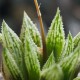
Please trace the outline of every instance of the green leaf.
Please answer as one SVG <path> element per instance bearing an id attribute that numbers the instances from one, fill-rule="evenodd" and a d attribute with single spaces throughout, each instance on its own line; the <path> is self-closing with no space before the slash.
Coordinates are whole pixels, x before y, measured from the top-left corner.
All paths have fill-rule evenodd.
<path id="1" fill-rule="evenodd" d="M 20 38 L 23 43 L 24 43 L 25 33 L 26 30 L 29 30 L 30 35 L 34 42 L 37 46 L 37 54 L 38 52 L 37 56 L 38 54 L 38 58 L 40 62 L 41 64 L 42 62 L 42 55 L 40 51 L 38 49 L 42 48 L 42 43 L 40 34 L 38 30 L 35 25 L 34 23 L 33 25 L 33 23 L 26 13 L 25 11 L 24 13 L 23 22 L 21 30 Z M 23 45 L 24 47 L 24 44 Z"/>
<path id="2" fill-rule="evenodd" d="M 8 69 L 10 73 L 10 78 L 13 78 L 10 80 L 22 80 L 22 75 L 19 69 L 19 68 L 16 63 L 14 59 L 8 50 L 9 49 L 4 49 L 3 54 L 3 58 L 4 62 Z M 4 67 L 3 70 L 6 70 L 4 68 L 6 67 Z M 7 75 L 8 75 L 8 73 L 4 74 Z"/>
<path id="3" fill-rule="evenodd" d="M 64 73 L 64 77 L 65 79 L 63 80 L 72 80 L 74 77 L 75 72 L 78 70 L 78 64 L 79 66 L 80 58 L 79 60 L 80 56 L 79 54 L 80 52 L 80 47 L 77 47 L 73 53 L 63 59 L 60 63 L 61 66 Z"/>
<path id="4" fill-rule="evenodd" d="M 25 33 L 24 47 L 25 57 L 24 56 L 25 59 L 26 67 L 28 72 L 29 78 L 28 80 L 39 80 L 40 76 L 40 65 L 38 60 L 37 53 L 36 49 L 37 47 L 33 41 L 30 35 L 28 30 L 26 30 Z"/>
<path id="5" fill-rule="evenodd" d="M 2 42 L 2 34 L 0 32 L 0 42 Z"/>
<path id="6" fill-rule="evenodd" d="M 63 79 L 64 77 L 61 67 L 58 65 L 56 64 L 52 66 L 47 69 L 43 70 L 41 73 L 41 80 L 65 80 Z"/>
<path id="7" fill-rule="evenodd" d="M 60 11 L 61 10 L 57 9 L 57 12 L 55 17 L 51 24 L 50 29 L 49 29 L 46 41 L 47 51 L 47 53 L 49 56 L 52 51 L 54 52 L 55 60 L 58 61 L 58 57 L 59 58 L 63 48 L 64 47 L 65 39 L 63 27 L 62 19 L 60 15 Z"/>
<path id="8" fill-rule="evenodd" d="M 19 38 L 13 30 L 12 31 L 10 27 L 9 29 L 9 26 L 4 22 L 6 21 L 3 21 L 2 26 L 2 35 L 3 47 L 7 48 L 10 52 L 16 61 L 19 61 L 19 65 L 21 62 L 21 56 L 22 54 L 21 51 L 22 53 L 21 48 L 21 44 L 22 44 Z M 20 60 L 17 60 L 18 59 Z"/>
<path id="9" fill-rule="evenodd" d="M 9 69 L 6 63 L 5 56 L 4 57 L 4 52 L 3 50 L 2 58 L 3 62 L 2 63 L 2 69 L 3 77 L 7 80 L 12 79 L 12 77 Z"/>
<path id="10" fill-rule="evenodd" d="M 80 32 L 73 38 L 74 48 L 75 49 L 79 44 L 80 46 Z"/>
<path id="11" fill-rule="evenodd" d="M 73 41 L 71 33 L 69 32 L 68 36 L 65 43 L 62 54 L 61 55 L 62 59 L 67 56 L 71 53 L 72 53 L 73 49 Z"/>
<path id="12" fill-rule="evenodd" d="M 38 47 L 42 47 L 42 43 L 40 34 L 38 30 L 31 20 L 25 12 L 24 13 L 23 22 L 21 31 L 20 38 L 22 41 L 23 42 L 24 42 L 25 30 L 28 29 L 33 40 Z"/>
<path id="13" fill-rule="evenodd" d="M 48 68 L 54 64 L 55 62 L 55 61 L 53 53 L 53 51 L 44 65 L 43 68 L 43 70 Z"/>
<path id="14" fill-rule="evenodd" d="M 8 49 L 10 53 L 15 61 L 21 72 L 24 77 L 25 74 L 23 73 L 26 73 L 26 69 L 25 71 L 24 68 L 25 64 L 23 64 L 23 57 L 22 59 L 23 55 L 22 46 L 23 48 L 21 40 L 19 38 L 15 32 L 10 28 L 9 27 L 5 22 L 6 21 L 3 21 L 2 26 L 2 37 L 3 47 Z M 27 76 L 27 75 L 26 74 L 26 76 Z"/>

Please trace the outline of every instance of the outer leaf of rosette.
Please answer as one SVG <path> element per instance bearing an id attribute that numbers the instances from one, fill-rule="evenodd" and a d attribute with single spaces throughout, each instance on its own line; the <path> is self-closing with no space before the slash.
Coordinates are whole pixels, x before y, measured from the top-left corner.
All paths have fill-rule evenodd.
<path id="1" fill-rule="evenodd" d="M 3 21 L 2 26 L 2 36 L 3 48 L 7 48 L 14 60 L 15 60 L 16 64 L 20 70 L 23 76 L 25 75 L 23 75 L 25 71 L 24 69 L 23 71 L 23 67 L 24 67 L 22 55 L 23 55 L 22 46 L 22 42 L 21 41 L 15 32 L 7 25 L 5 21 Z"/>
<path id="2" fill-rule="evenodd" d="M 19 80 L 17 79 L 21 80 L 23 79 L 23 78 L 22 74 L 18 66 L 10 52 L 9 52 L 7 48 L 4 48 L 3 53 L 3 69 L 2 67 L 3 71 L 3 75 L 6 80 Z"/>
<path id="3" fill-rule="evenodd" d="M 25 30 L 28 29 L 32 38 L 34 42 L 38 47 L 42 47 L 42 43 L 40 34 L 37 28 L 34 23 L 33 23 L 29 17 L 24 10 L 23 24 L 22 25 L 20 37 L 21 41 L 24 42 Z"/>
<path id="4" fill-rule="evenodd" d="M 2 35 L 3 47 L 7 48 L 17 62 L 17 58 L 18 58 L 20 62 L 21 59 L 21 56 L 22 52 L 21 54 L 22 50 L 21 52 L 21 46 L 22 42 L 21 41 L 15 32 L 7 25 L 5 21 L 3 21 L 2 26 Z"/>

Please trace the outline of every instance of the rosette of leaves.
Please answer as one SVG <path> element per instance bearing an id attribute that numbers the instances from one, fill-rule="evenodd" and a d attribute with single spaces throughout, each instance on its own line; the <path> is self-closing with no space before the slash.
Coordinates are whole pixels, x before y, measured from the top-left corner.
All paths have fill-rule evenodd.
<path id="1" fill-rule="evenodd" d="M 35 25 L 28 16 L 24 11 L 24 13 L 23 22 L 20 37 L 7 25 L 5 21 L 2 22 L 2 26 L 1 35 L 0 33 L 1 40 L 3 47 L 3 56 L 2 72 L 5 80 L 80 80 L 79 76 L 78 78 L 77 76 L 79 67 L 80 67 L 80 33 L 73 38 L 70 32 L 69 33 L 66 39 L 65 40 L 65 35 L 63 27 L 62 18 L 60 15 L 60 11 L 61 10 L 57 9 L 57 13 L 56 13 L 55 17 L 52 22 L 46 38 L 46 49 L 47 59 L 45 63 L 42 62 L 44 62 L 43 52 L 43 46 L 40 34 L 36 26 Z"/>

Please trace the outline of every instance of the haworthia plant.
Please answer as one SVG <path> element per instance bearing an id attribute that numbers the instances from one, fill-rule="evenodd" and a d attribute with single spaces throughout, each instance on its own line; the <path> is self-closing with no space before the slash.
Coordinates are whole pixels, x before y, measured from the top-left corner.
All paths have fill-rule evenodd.
<path id="1" fill-rule="evenodd" d="M 9 27 L 5 21 L 2 22 L 2 29 L 0 35 L 0 40 L 3 46 L 3 61 L 2 72 L 5 79 L 6 80 L 80 80 L 80 78 L 75 75 L 76 74 L 78 74 L 78 70 L 80 66 L 80 33 L 76 36 L 73 38 L 70 32 L 69 33 L 67 38 L 65 40 L 65 36 L 63 26 L 62 19 L 60 15 L 60 11 L 58 7 L 55 17 L 52 22 L 46 38 L 46 48 L 47 59 L 45 63 L 44 63 L 43 51 L 43 47 L 41 37 L 39 32 L 37 28 L 26 13 L 25 11 L 24 13 L 23 22 L 20 37 L 18 37 L 16 33 Z"/>

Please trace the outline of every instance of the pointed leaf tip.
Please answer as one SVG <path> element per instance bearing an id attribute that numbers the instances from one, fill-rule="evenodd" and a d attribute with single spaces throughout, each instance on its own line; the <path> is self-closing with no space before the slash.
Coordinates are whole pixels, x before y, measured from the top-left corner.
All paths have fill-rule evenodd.
<path id="1" fill-rule="evenodd" d="M 2 27 L 4 27 L 8 24 L 4 21 L 6 20 L 3 20 L 2 25 Z"/>
<path id="2" fill-rule="evenodd" d="M 69 31 L 69 33 L 66 40 L 63 50 L 61 55 L 62 59 L 64 58 L 73 52 L 73 40 L 72 35 Z"/>
<path id="3" fill-rule="evenodd" d="M 25 19 L 29 19 L 29 17 L 27 13 L 26 14 L 26 10 L 25 12 L 24 10 L 23 19 L 27 20 Z"/>
<path id="4" fill-rule="evenodd" d="M 60 14 L 60 10 L 58 6 L 57 11 L 57 13 Z"/>
<path id="5" fill-rule="evenodd" d="M 45 64 L 44 63 L 43 70 L 48 68 L 55 64 L 55 61 L 53 52 L 52 52 L 49 57 Z"/>
<path id="6" fill-rule="evenodd" d="M 55 17 L 52 22 L 49 30 L 47 36 L 46 41 L 47 51 L 48 57 L 53 50 L 54 53 L 55 59 L 57 62 L 61 54 L 62 50 L 64 46 L 65 40 L 65 36 L 63 26 L 62 17 L 60 15 L 60 11 L 58 8 L 55 16 Z"/>
<path id="7" fill-rule="evenodd" d="M 74 48 L 74 49 L 78 46 L 80 45 L 80 32 L 73 38 Z"/>
<path id="8" fill-rule="evenodd" d="M 24 42 L 24 34 L 26 29 L 28 29 L 30 34 L 30 35 L 35 43 L 38 47 L 42 47 L 42 43 L 40 34 L 34 23 L 33 23 L 25 11 L 24 11 L 23 24 L 22 25 L 20 37 L 21 41 Z"/>
<path id="9" fill-rule="evenodd" d="M 24 15 L 26 15 L 26 11 L 24 11 Z"/>

